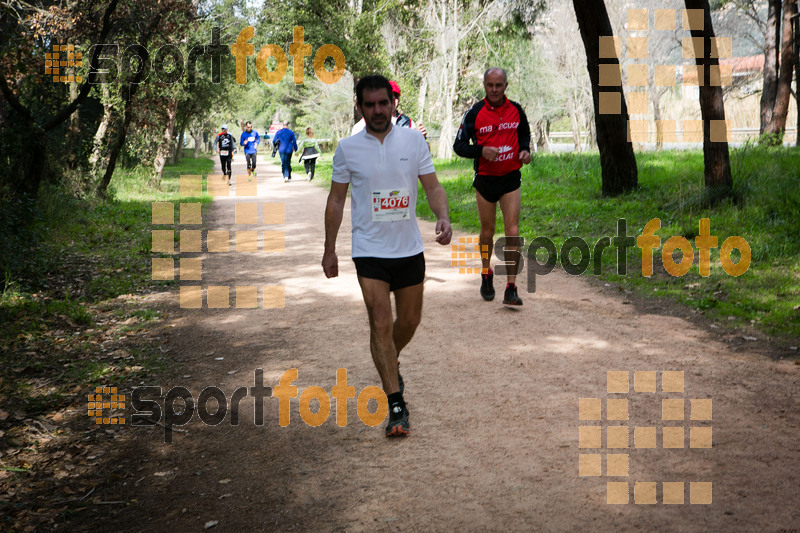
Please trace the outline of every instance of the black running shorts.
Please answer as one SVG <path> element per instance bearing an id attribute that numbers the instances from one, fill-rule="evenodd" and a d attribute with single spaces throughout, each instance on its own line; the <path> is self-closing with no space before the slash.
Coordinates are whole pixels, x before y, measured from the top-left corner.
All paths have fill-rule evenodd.
<path id="1" fill-rule="evenodd" d="M 425 275 L 425 262 L 423 252 L 413 256 L 400 258 L 353 257 L 358 275 L 365 278 L 376 279 L 389 283 L 391 292 L 422 283 Z"/>
<path id="2" fill-rule="evenodd" d="M 473 182 L 473 186 L 483 198 L 489 202 L 496 203 L 504 194 L 517 190 L 521 185 L 521 174 L 520 170 L 516 170 L 507 174 L 500 176 L 494 176 L 476 175 Z"/>
<path id="3" fill-rule="evenodd" d="M 255 169 L 256 167 L 256 159 L 257 153 L 252 153 L 250 154 L 245 154 L 246 161 L 247 165 L 247 169 Z"/>

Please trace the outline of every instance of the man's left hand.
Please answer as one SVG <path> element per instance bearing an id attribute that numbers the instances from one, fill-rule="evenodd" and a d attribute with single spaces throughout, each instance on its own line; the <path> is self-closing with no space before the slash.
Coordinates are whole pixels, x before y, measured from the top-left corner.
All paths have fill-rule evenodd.
<path id="1" fill-rule="evenodd" d="M 452 229 L 449 220 L 439 219 L 436 224 L 436 235 L 437 233 L 436 242 L 442 245 L 446 245 L 450 243 L 452 236 Z"/>
<path id="2" fill-rule="evenodd" d="M 531 153 L 528 151 L 524 150 L 520 152 L 519 157 L 520 161 L 524 164 L 527 164 L 531 162 Z"/>

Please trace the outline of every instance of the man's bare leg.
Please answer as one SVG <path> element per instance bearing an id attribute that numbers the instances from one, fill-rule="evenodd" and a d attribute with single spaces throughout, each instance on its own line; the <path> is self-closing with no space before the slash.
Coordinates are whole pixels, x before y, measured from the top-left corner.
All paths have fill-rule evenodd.
<path id="1" fill-rule="evenodd" d="M 403 348 L 410 342 L 421 320 L 421 316 L 423 297 L 423 283 L 400 289 L 395 291 L 395 303 L 397 319 L 394 322 L 392 335 L 396 352 L 398 357 Z"/>
<path id="2" fill-rule="evenodd" d="M 480 231 L 480 241 L 483 271 L 487 273 L 490 268 L 491 259 L 493 251 L 493 240 L 495 231 L 496 217 L 496 202 L 488 202 L 476 189 L 476 200 L 481 228 Z"/>
<path id="3" fill-rule="evenodd" d="M 507 242 L 504 255 L 506 263 L 514 263 L 514 267 L 508 267 L 508 283 L 515 283 L 519 268 L 519 253 L 521 249 L 519 241 L 519 218 L 521 207 L 521 187 L 513 191 L 505 194 L 499 199 L 500 208 L 503 214 L 504 226 L 504 231 Z M 516 253 L 509 253 L 510 249 L 516 251 Z"/>
<path id="4" fill-rule="evenodd" d="M 381 379 L 383 390 L 388 395 L 399 391 L 397 360 L 397 352 L 393 338 L 393 320 L 389 284 L 385 281 L 358 276 L 358 280 L 361 287 L 369 318 L 370 328 L 370 347 L 372 358 Z"/>

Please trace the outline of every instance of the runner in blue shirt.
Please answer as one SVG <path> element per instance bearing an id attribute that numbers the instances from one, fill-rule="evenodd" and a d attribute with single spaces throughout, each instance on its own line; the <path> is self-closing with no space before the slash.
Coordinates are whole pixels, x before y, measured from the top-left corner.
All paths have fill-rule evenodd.
<path id="1" fill-rule="evenodd" d="M 281 160 L 281 165 L 285 183 L 291 180 L 291 159 L 292 155 L 298 148 L 295 134 L 289 127 L 289 122 L 283 122 L 283 128 L 277 131 L 274 136 L 273 142 L 277 144 Z"/>
<path id="2" fill-rule="evenodd" d="M 260 138 L 257 132 L 252 130 L 252 125 L 251 121 L 247 121 L 245 125 L 245 129 L 242 133 L 240 140 L 240 145 L 244 147 L 245 156 L 247 164 L 247 168 L 248 176 L 258 176 L 255 172 L 256 166 L 257 147 L 260 142 Z"/>

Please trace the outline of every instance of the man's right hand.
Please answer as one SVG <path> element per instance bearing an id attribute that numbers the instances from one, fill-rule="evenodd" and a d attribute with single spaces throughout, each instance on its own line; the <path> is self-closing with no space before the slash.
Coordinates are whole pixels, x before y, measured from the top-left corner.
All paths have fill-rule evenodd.
<path id="1" fill-rule="evenodd" d="M 497 157 L 499 153 L 499 149 L 497 147 L 485 146 L 482 149 L 482 157 L 490 161 L 494 161 Z"/>
<path id="2" fill-rule="evenodd" d="M 325 274 L 327 278 L 338 277 L 338 258 L 335 252 L 328 252 L 326 251 L 323 256 L 322 261 L 322 266 Z"/>

